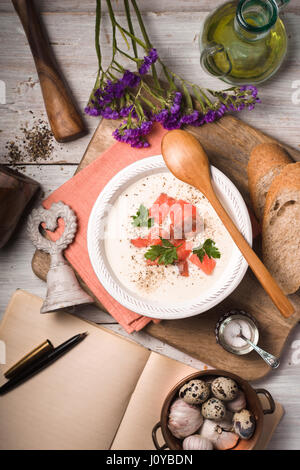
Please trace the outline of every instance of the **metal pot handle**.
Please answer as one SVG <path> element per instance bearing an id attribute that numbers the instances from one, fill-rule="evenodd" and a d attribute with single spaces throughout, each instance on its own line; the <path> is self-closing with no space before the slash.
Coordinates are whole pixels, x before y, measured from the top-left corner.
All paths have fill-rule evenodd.
<path id="1" fill-rule="evenodd" d="M 156 434 L 158 429 L 161 428 L 161 422 L 158 422 L 153 428 L 152 433 L 152 437 L 154 445 L 157 450 L 164 450 L 169 447 L 167 445 L 165 442 L 162 446 L 159 445 Z"/>
<path id="2" fill-rule="evenodd" d="M 269 403 L 270 407 L 269 409 L 263 409 L 263 413 L 266 414 L 272 414 L 275 410 L 276 405 L 275 404 L 274 400 L 271 395 L 267 390 L 263 389 L 256 389 L 255 391 L 257 395 L 260 394 L 264 395 L 267 399 Z"/>

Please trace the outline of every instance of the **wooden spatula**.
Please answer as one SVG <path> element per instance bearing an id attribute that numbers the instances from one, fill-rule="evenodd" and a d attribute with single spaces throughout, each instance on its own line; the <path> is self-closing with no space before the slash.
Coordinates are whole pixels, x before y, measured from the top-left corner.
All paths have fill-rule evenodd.
<path id="1" fill-rule="evenodd" d="M 166 164 L 170 171 L 179 179 L 195 187 L 201 191 L 209 201 L 213 207 L 234 241 L 263 287 L 283 316 L 288 317 L 294 313 L 294 307 L 290 302 L 262 262 L 257 256 L 239 231 L 219 201 L 212 187 L 208 157 L 197 139 L 187 132 L 182 130 L 174 130 L 167 133 L 162 140 L 162 154 Z"/>
<path id="2" fill-rule="evenodd" d="M 35 63 L 40 82 L 40 84 L 49 121 L 55 139 L 59 142 L 65 142 L 73 140 L 85 134 L 86 130 L 84 122 L 75 105 L 70 91 L 60 71 L 48 41 L 46 34 L 34 5 L 33 0 L 11 0 L 21 21 L 28 40 Z"/>

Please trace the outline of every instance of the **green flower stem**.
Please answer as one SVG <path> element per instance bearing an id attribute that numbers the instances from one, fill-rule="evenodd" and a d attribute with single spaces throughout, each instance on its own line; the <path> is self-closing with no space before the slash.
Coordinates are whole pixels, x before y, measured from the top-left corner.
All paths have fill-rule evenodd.
<path id="1" fill-rule="evenodd" d="M 197 101 L 199 104 L 201 108 L 201 112 L 202 111 L 204 115 L 205 113 L 205 106 L 203 102 L 203 98 L 202 97 L 198 91 L 196 86 L 193 86 L 193 92 Z"/>
<path id="2" fill-rule="evenodd" d="M 124 4 L 125 10 L 128 26 L 130 32 L 134 37 L 134 31 L 131 19 L 130 8 L 128 0 L 124 0 Z M 136 43 L 132 37 L 131 39 L 132 47 L 133 49 L 135 58 L 138 58 L 138 53 Z"/>
<path id="3" fill-rule="evenodd" d="M 163 71 L 165 75 L 170 86 L 170 91 L 174 91 L 178 89 L 177 88 L 169 72 L 168 73 L 168 69 L 163 62 L 159 59 L 158 60 L 161 65 L 163 69 Z"/>
<path id="4" fill-rule="evenodd" d="M 200 87 L 196 87 L 198 88 L 200 93 L 203 97 L 208 106 L 211 107 L 213 106 L 213 103 L 212 103 L 204 92 L 203 89 L 200 88 Z"/>
<path id="5" fill-rule="evenodd" d="M 128 50 L 130 50 L 130 46 L 127 40 L 125 33 L 123 31 L 122 27 L 117 23 L 116 25 L 119 31 L 123 38 L 125 43 L 126 43 Z"/>
<path id="6" fill-rule="evenodd" d="M 102 58 L 100 44 L 100 33 L 101 13 L 101 0 L 97 0 L 96 5 L 96 14 L 95 33 L 95 46 L 98 59 L 98 64 L 99 72 L 102 68 Z M 99 79 L 99 74 L 98 77 Z"/>
<path id="7" fill-rule="evenodd" d="M 134 9 L 137 17 L 140 28 L 148 50 L 149 50 L 153 47 L 150 41 L 144 25 L 143 20 L 135 0 L 131 0 Z M 156 86 L 159 90 L 163 90 L 162 89 L 159 82 L 156 69 L 155 64 L 152 64 L 151 66 L 153 78 Z"/>
<path id="8" fill-rule="evenodd" d="M 112 61 L 114 60 L 117 50 L 116 30 L 115 19 L 113 11 L 110 0 L 106 0 L 107 5 L 112 27 L 113 41 L 112 40 L 113 48 L 112 57 Z"/>
<path id="9" fill-rule="evenodd" d="M 118 78 L 113 74 L 111 74 L 113 73 L 109 70 L 108 69 L 107 73 L 112 80 L 116 80 Z"/>
<path id="10" fill-rule="evenodd" d="M 145 43 L 128 31 L 120 25 L 116 21 L 116 25 L 117 23 L 119 28 L 120 27 L 126 35 L 127 35 L 132 39 L 138 43 L 143 49 L 147 50 L 147 47 Z"/>
<path id="11" fill-rule="evenodd" d="M 131 0 L 132 4 L 136 14 L 139 24 L 143 37 L 146 43 L 147 49 L 151 49 L 152 47 L 151 43 L 147 34 L 143 21 L 139 10 L 135 0 Z"/>
<path id="12" fill-rule="evenodd" d="M 162 96 L 157 93 L 152 89 L 143 81 L 142 80 L 142 85 L 145 90 L 155 99 L 159 101 L 164 105 L 166 105 L 166 101 Z"/>
<path id="13" fill-rule="evenodd" d="M 131 60 L 137 63 L 141 61 L 140 60 L 135 58 L 136 57 L 133 57 L 128 54 L 121 49 L 117 46 L 116 49 L 117 51 Z"/>
<path id="14" fill-rule="evenodd" d="M 144 97 L 145 96 L 140 95 L 140 98 L 143 102 L 144 100 L 145 105 L 146 103 L 148 107 L 155 111 L 157 110 L 157 108 L 151 101 Z"/>
<path id="15" fill-rule="evenodd" d="M 191 97 L 187 87 L 183 79 L 181 79 L 181 85 L 183 90 L 187 105 L 189 112 L 193 111 L 193 105 Z"/>
<path id="16" fill-rule="evenodd" d="M 113 62 L 114 67 L 115 65 L 114 69 L 119 71 L 120 73 L 124 73 L 124 67 L 120 64 L 114 59 Z"/>

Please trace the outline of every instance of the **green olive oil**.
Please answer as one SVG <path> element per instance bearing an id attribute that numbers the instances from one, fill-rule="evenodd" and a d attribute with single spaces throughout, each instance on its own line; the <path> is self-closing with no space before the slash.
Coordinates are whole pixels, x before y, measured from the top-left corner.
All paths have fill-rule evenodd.
<path id="1" fill-rule="evenodd" d="M 207 54 L 204 64 L 208 72 L 218 76 L 225 81 L 235 84 L 250 83 L 259 83 L 274 74 L 281 64 L 287 50 L 287 38 L 284 25 L 280 18 L 276 18 L 276 23 L 268 29 L 268 24 L 270 12 L 265 8 L 256 8 L 263 2 L 258 0 L 250 2 L 243 15 L 246 28 L 242 27 L 237 18 L 237 1 L 227 3 L 216 10 L 208 17 L 203 28 L 200 44 L 202 50 L 206 48 L 215 51 Z"/>

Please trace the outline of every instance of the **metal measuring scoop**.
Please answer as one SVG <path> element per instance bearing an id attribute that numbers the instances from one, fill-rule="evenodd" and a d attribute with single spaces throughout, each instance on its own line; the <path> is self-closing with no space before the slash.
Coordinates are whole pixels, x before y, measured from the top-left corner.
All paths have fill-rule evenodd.
<path id="1" fill-rule="evenodd" d="M 242 332 L 242 328 L 240 324 L 240 332 L 238 336 L 248 343 L 262 358 L 270 367 L 274 369 L 278 367 L 280 365 L 280 361 L 278 358 L 262 349 L 255 344 L 250 340 L 243 335 Z"/>

